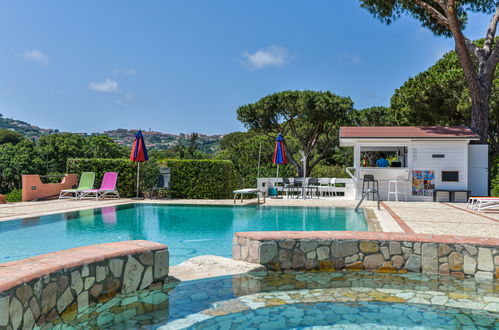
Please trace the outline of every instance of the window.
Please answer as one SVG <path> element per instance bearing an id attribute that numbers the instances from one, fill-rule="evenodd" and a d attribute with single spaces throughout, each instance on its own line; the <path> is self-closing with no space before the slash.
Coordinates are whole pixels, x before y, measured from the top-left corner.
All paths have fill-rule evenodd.
<path id="1" fill-rule="evenodd" d="M 390 167 L 407 167 L 407 147 L 403 146 L 360 146 L 360 167 L 377 167 L 377 160 L 383 157 L 388 161 Z"/>
<path id="2" fill-rule="evenodd" d="M 442 182 L 459 182 L 459 172 L 457 171 L 442 171 Z"/>

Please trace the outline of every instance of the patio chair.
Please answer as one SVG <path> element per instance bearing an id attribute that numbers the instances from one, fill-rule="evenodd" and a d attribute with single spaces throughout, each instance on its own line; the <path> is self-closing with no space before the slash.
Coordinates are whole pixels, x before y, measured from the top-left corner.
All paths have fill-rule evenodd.
<path id="1" fill-rule="evenodd" d="M 316 178 L 309 178 L 306 187 L 307 193 L 311 192 L 310 193 L 311 197 L 313 197 L 313 192 L 315 192 L 315 193 L 318 198 L 320 197 L 319 192 L 319 180 Z"/>
<path id="2" fill-rule="evenodd" d="M 164 174 L 162 173 L 158 175 L 158 179 L 156 184 L 151 190 L 150 195 L 151 199 L 156 198 L 158 198 L 158 191 L 161 190 L 169 190 L 170 188 L 169 175 L 171 174 Z M 154 197 L 154 193 L 156 193 L 156 197 Z"/>
<path id="3" fill-rule="evenodd" d="M 116 188 L 118 173 L 114 172 L 106 172 L 103 177 L 100 189 L 94 189 L 84 190 L 80 192 L 80 199 L 90 198 L 94 198 L 97 200 L 106 196 L 111 195 L 115 195 L 119 200 L 119 194 Z"/>
<path id="4" fill-rule="evenodd" d="M 337 188 L 336 183 L 337 178 L 331 178 L 330 184 L 330 188 L 333 195 L 334 193 L 334 196 L 338 196 L 338 192 L 336 188 Z"/>
<path id="5" fill-rule="evenodd" d="M 283 188 L 282 188 L 285 193 L 286 193 L 286 197 L 289 198 L 289 193 L 290 191 L 293 192 L 295 187 L 294 182 L 293 184 L 289 178 L 283 178 Z"/>
<path id="6" fill-rule="evenodd" d="M 296 196 L 296 198 L 299 198 L 302 193 L 303 186 L 305 185 L 303 177 L 297 177 L 293 179 L 293 190 L 296 189 L 298 193 Z"/>
<path id="7" fill-rule="evenodd" d="M 78 196 L 81 191 L 93 189 L 93 187 L 95 179 L 95 173 L 93 172 L 83 172 L 80 177 L 79 183 L 77 188 L 75 189 L 65 189 L 60 191 L 59 199 L 76 199 L 80 196 Z"/>
<path id="8" fill-rule="evenodd" d="M 330 184 L 331 179 L 329 178 L 319 178 L 318 180 L 319 188 L 319 192 L 322 197 L 326 196 L 326 194 L 331 194 L 332 192 Z"/>

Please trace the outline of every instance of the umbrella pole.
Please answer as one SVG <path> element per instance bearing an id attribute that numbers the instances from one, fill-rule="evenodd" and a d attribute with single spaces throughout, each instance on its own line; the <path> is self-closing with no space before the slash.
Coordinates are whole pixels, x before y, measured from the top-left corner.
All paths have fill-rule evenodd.
<path id="1" fill-rule="evenodd" d="M 136 196 L 138 199 L 139 195 L 139 183 L 140 167 L 140 163 L 142 162 L 136 162 L 138 163 L 137 168 L 137 189 Z"/>
<path id="2" fill-rule="evenodd" d="M 277 176 L 275 185 L 276 193 L 276 198 L 279 198 L 278 190 L 278 186 L 279 172 L 279 164 L 277 164 Z"/>

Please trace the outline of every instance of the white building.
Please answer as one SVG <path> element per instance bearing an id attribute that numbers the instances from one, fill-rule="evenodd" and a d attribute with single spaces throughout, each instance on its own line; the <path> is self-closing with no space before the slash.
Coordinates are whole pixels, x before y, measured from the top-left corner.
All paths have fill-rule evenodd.
<path id="1" fill-rule="evenodd" d="M 363 187 L 366 191 L 367 182 L 363 182 L 365 175 L 372 175 L 378 182 L 381 200 L 386 200 L 388 196 L 389 181 L 398 179 L 398 200 L 405 200 L 403 189 L 406 189 L 408 200 L 417 201 L 433 201 L 434 190 L 448 190 L 452 192 L 442 191 L 437 193 L 438 200 L 447 200 L 450 194 L 454 195 L 456 201 L 466 199 L 466 189 L 472 196 L 486 196 L 488 192 L 488 145 L 470 144 L 471 141 L 479 140 L 478 136 L 466 127 L 341 127 L 340 132 L 340 147 L 353 147 L 354 163 L 349 169 L 355 183 L 354 187 L 356 199 L 361 199 Z M 390 162 L 389 167 L 376 167 L 376 160 L 380 158 L 382 152 Z M 390 199 L 395 200 L 395 194 L 390 194 Z M 394 182 L 392 182 L 390 191 L 394 191 Z"/>

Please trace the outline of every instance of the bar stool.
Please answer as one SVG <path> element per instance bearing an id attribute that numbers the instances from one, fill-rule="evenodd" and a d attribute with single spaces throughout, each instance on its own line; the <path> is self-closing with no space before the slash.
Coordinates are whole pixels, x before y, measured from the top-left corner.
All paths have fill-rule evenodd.
<path id="1" fill-rule="evenodd" d="M 379 185 L 378 180 L 375 180 L 373 175 L 367 174 L 365 174 L 363 179 L 362 194 L 364 194 L 364 192 L 370 189 L 376 189 L 379 193 Z M 375 194 L 373 191 L 372 193 L 372 200 L 374 200 L 374 196 Z M 365 189 L 365 185 L 367 182 L 367 190 Z M 371 184 L 372 182 L 372 186 L 371 188 Z"/>
<path id="2" fill-rule="evenodd" d="M 398 201 L 398 193 L 399 195 L 398 187 L 399 183 L 403 184 L 405 200 L 407 203 L 407 192 L 406 183 L 407 183 L 405 175 L 398 175 L 395 180 L 389 180 L 388 185 L 388 202 L 390 199 L 390 195 L 393 194 L 395 195 L 395 201 L 399 202 Z M 394 186 L 395 190 L 393 192 L 391 189 L 391 185 L 394 184 Z"/>

